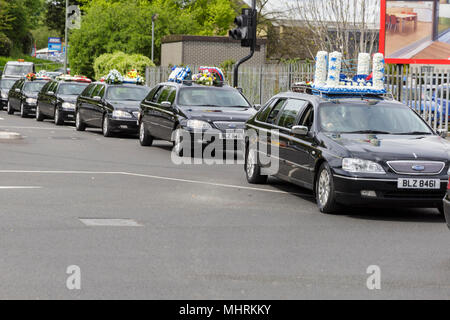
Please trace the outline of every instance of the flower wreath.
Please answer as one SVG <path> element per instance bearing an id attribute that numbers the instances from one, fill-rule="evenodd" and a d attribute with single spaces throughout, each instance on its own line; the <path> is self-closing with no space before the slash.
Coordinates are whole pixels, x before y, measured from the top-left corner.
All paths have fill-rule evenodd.
<path id="1" fill-rule="evenodd" d="M 109 84 L 119 84 L 123 83 L 124 79 L 121 73 L 115 69 L 112 69 L 107 76 L 101 78 L 100 80 L 101 82 L 105 82 Z"/>
<path id="2" fill-rule="evenodd" d="M 36 79 L 36 74 L 32 73 L 28 73 L 26 76 L 27 79 L 31 81 L 37 80 Z"/>

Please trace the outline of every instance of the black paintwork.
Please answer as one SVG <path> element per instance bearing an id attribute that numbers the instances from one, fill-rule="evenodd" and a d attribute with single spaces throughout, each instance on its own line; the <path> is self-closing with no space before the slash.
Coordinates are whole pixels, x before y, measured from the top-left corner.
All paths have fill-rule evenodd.
<path id="1" fill-rule="evenodd" d="M 323 162 L 327 162 L 331 167 L 338 203 L 356 205 L 370 204 L 382 206 L 399 204 L 403 206 L 426 207 L 441 207 L 447 184 L 450 154 L 450 143 L 435 133 L 431 135 L 357 134 L 335 134 L 323 132 L 317 124 L 318 111 L 321 105 L 328 104 L 329 100 L 317 96 L 290 92 L 277 95 L 271 99 L 258 113 L 247 122 L 246 129 L 255 129 L 258 133 L 274 129 L 280 131 L 279 144 L 279 169 L 276 176 L 282 179 L 314 191 L 317 171 Z M 398 175 L 385 162 L 394 160 L 424 160 L 445 162 L 445 166 L 439 175 L 424 175 L 419 178 L 441 179 L 441 188 L 435 191 L 421 190 L 405 190 L 397 188 L 397 179 L 418 177 L 411 175 Z M 263 114 L 270 111 L 280 100 L 296 99 L 305 101 L 305 107 L 299 111 L 294 125 L 302 125 L 303 118 L 309 109 L 314 110 L 314 120 L 307 135 L 303 136 L 291 133 L 290 129 L 258 120 L 264 118 Z M 376 162 L 384 168 L 387 174 L 349 173 L 342 169 L 342 158 L 359 158 Z M 377 192 L 377 198 L 365 198 L 360 195 L 361 190 L 373 190 Z M 369 102 L 360 98 L 350 98 L 346 102 L 364 104 Z M 396 101 L 381 101 L 377 103 L 400 105 Z M 346 103 L 345 99 L 339 103 Z"/>
<path id="2" fill-rule="evenodd" d="M 173 137 L 173 131 L 179 126 L 181 129 L 189 131 L 186 125 L 187 120 L 200 120 L 209 123 L 214 130 L 224 132 L 228 128 L 218 128 L 215 122 L 222 121 L 232 124 L 228 129 L 243 129 L 246 121 L 257 112 L 248 102 L 248 107 L 228 107 L 206 106 L 193 106 L 189 107 L 181 105 L 178 100 L 180 89 L 188 87 L 197 87 L 210 88 L 192 83 L 185 83 L 183 84 L 171 82 L 159 84 L 151 90 L 149 94 L 140 106 L 140 116 L 139 123 L 143 123 L 150 135 L 157 139 L 171 141 Z M 229 86 L 225 85 L 220 87 L 211 87 L 211 88 L 223 90 L 238 90 Z M 161 99 L 163 90 L 169 90 L 168 99 Z M 163 102 L 169 102 L 169 104 L 163 104 Z"/>
<path id="3" fill-rule="evenodd" d="M 7 107 L 8 97 L 9 91 L 14 84 L 16 80 L 7 78 L 3 79 L 0 79 L 0 110 L 1 110 Z"/>
<path id="4" fill-rule="evenodd" d="M 35 112 L 36 107 L 36 103 L 28 103 L 25 99 L 31 98 L 37 100 L 38 92 L 28 92 L 24 90 L 25 85 L 31 81 L 24 78 L 17 81 L 9 91 L 8 96 L 8 102 L 10 106 L 13 111 L 20 111 L 22 104 L 24 109 L 24 114 L 26 115 L 30 113 Z M 49 80 L 34 80 L 33 83 L 39 83 L 45 85 Z"/>
<path id="5" fill-rule="evenodd" d="M 444 213 L 447 225 L 450 230 L 450 188 L 447 192 L 443 202 L 444 209 Z M 450 185 L 450 180 L 449 183 Z"/>
<path id="6" fill-rule="evenodd" d="M 105 117 L 107 117 L 110 121 L 110 126 L 112 131 L 117 132 L 137 133 L 138 129 L 138 125 L 137 125 L 140 101 L 111 100 L 104 98 L 108 96 L 108 90 L 112 87 L 118 87 L 122 86 L 137 87 L 133 84 L 109 84 L 101 82 L 96 82 L 89 85 L 76 100 L 76 113 L 78 113 L 83 124 L 88 127 L 101 128 Z M 130 114 L 131 118 L 113 118 L 112 113 L 116 110 L 124 111 Z M 141 87 L 149 92 L 150 88 L 146 87 Z M 96 97 L 100 98 L 98 100 L 94 99 Z"/>
<path id="7" fill-rule="evenodd" d="M 37 103 L 39 106 L 39 110 L 43 117 L 44 118 L 54 119 L 56 110 L 60 112 L 64 120 L 74 120 L 75 112 L 75 107 L 71 108 L 63 107 L 63 104 L 66 103 L 72 104 L 75 106 L 78 95 L 67 95 L 61 94 L 61 89 L 60 91 L 61 84 L 68 83 L 79 86 L 85 88 L 90 84 L 86 83 L 68 82 L 62 81 L 51 81 L 45 85 L 39 93 Z"/>

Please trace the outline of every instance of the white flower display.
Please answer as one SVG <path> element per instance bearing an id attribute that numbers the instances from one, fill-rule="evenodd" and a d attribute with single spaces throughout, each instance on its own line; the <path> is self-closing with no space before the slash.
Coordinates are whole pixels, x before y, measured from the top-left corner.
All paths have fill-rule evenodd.
<path id="1" fill-rule="evenodd" d="M 342 61 L 342 53 L 336 52 L 332 52 L 329 57 L 328 72 L 328 76 L 327 81 L 326 83 L 328 87 L 335 87 L 339 86 Z"/>
<path id="2" fill-rule="evenodd" d="M 370 74 L 370 54 L 366 53 L 359 53 L 358 58 L 358 64 L 357 71 L 357 75 L 366 75 L 366 76 Z"/>
<path id="3" fill-rule="evenodd" d="M 317 86 L 322 86 L 326 84 L 327 78 L 327 73 L 328 53 L 325 51 L 319 51 L 316 56 L 316 63 L 314 79 L 314 84 Z"/>
<path id="4" fill-rule="evenodd" d="M 376 89 L 383 89 L 384 87 L 384 71 L 385 73 L 384 64 L 384 57 L 382 53 L 376 53 L 373 57 L 373 77 L 372 82 L 373 80 L 373 87 Z"/>

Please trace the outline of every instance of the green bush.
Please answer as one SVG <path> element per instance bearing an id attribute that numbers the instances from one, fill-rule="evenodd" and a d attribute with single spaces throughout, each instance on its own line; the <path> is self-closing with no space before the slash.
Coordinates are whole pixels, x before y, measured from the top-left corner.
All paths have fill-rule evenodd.
<path id="1" fill-rule="evenodd" d="M 11 40 L 4 34 L 2 33 L 0 33 L 0 56 L 8 56 L 11 54 L 12 44 Z"/>
<path id="2" fill-rule="evenodd" d="M 148 65 L 150 67 L 155 65 L 149 58 L 143 55 L 139 54 L 127 54 L 123 52 L 118 51 L 112 54 L 104 54 L 95 59 L 94 66 L 95 78 L 98 79 L 108 74 L 110 70 L 114 69 L 118 70 L 121 74 L 126 75 L 127 72 L 135 68 L 143 77 L 145 74 L 145 70 Z"/>

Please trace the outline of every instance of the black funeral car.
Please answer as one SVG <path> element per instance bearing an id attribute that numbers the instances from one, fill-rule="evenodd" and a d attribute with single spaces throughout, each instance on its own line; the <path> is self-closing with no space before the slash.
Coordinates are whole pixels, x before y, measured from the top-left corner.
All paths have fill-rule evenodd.
<path id="1" fill-rule="evenodd" d="M 446 191 L 450 158 L 450 143 L 433 131 L 421 117 L 408 107 L 400 103 L 377 97 L 337 97 L 330 99 L 308 94 L 294 93 L 277 94 L 251 119 L 247 122 L 248 137 L 245 151 L 246 157 L 245 172 L 250 183 L 264 183 L 267 179 L 267 175 L 274 175 L 282 179 L 314 191 L 319 209 L 325 213 L 332 213 L 342 205 L 375 205 L 385 207 L 393 206 L 438 208 L 442 212 L 442 200 Z"/>
<path id="2" fill-rule="evenodd" d="M 8 95 L 9 91 L 17 80 L 15 79 L 6 78 L 2 78 L 1 80 L 0 78 L 0 110 L 2 110 L 7 107 L 8 97 Z"/>
<path id="3" fill-rule="evenodd" d="M 40 91 L 49 80 L 29 80 L 24 78 L 17 81 L 10 90 L 8 95 L 7 112 L 9 114 L 14 114 L 15 111 L 19 111 L 21 116 L 22 117 L 26 117 L 36 111 L 37 99 L 38 94 Z"/>
<path id="4" fill-rule="evenodd" d="M 138 125 L 137 125 L 140 102 L 145 98 L 150 90 L 149 87 L 133 84 L 109 84 L 101 82 L 97 82 L 89 85 L 81 94 L 78 98 L 76 104 L 76 130 L 83 131 L 88 127 L 102 128 L 103 135 L 108 138 L 117 132 L 130 133 L 138 134 Z"/>
<path id="5" fill-rule="evenodd" d="M 36 121 L 42 121 L 47 118 L 49 119 L 53 119 L 56 125 L 63 125 L 65 121 L 75 121 L 75 109 L 76 99 L 89 84 L 82 82 L 59 80 L 61 81 L 50 81 L 44 86 L 38 95 L 36 114 Z"/>
<path id="6" fill-rule="evenodd" d="M 181 131 L 189 134 L 200 131 L 212 131 L 218 133 L 217 138 L 224 140 L 239 140 L 239 131 L 243 131 L 247 120 L 256 113 L 255 109 L 238 90 L 227 85 L 206 86 L 186 81 L 182 83 L 169 82 L 160 84 L 153 88 L 142 103 L 139 122 L 140 128 L 140 143 L 144 146 L 151 145 L 154 139 L 159 139 L 174 142 L 175 152 L 181 155 L 182 151 L 179 141 Z M 195 141 L 206 146 L 214 136 L 203 137 L 201 141 Z"/>
<path id="7" fill-rule="evenodd" d="M 449 229 L 450 229 L 450 178 L 449 181 L 447 188 L 447 192 L 443 201 L 444 203 L 444 210 L 446 222 Z"/>

